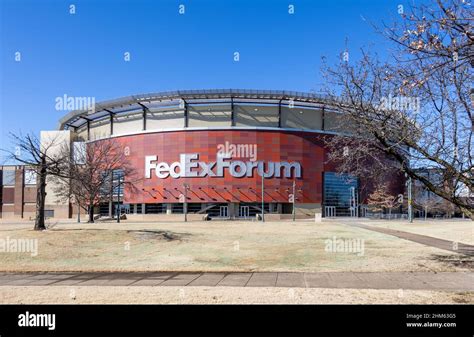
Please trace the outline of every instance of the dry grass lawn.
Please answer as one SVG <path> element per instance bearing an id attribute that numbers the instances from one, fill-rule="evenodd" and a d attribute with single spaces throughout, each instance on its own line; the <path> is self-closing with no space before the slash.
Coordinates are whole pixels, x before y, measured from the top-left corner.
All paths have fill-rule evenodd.
<path id="1" fill-rule="evenodd" d="M 32 231 L 32 223 L 0 223 L 0 239 L 38 239 L 38 255 L 33 257 L 27 253 L 0 253 L 0 271 L 275 271 L 303 271 L 308 272 L 329 271 L 348 271 L 371 272 L 394 271 L 461 271 L 472 270 L 472 260 L 454 253 L 426 246 L 387 235 L 341 224 L 336 221 L 318 223 L 310 222 L 267 222 L 263 224 L 255 222 L 210 222 L 171 223 L 106 223 L 90 224 L 60 223 L 43 232 Z M 325 251 L 325 240 L 333 238 L 342 239 L 363 239 L 365 248 L 362 257 L 355 253 L 333 253 Z M 445 231 L 436 224 L 432 226 L 435 234 Z M 466 229 L 452 230 L 460 235 Z M 469 239 L 460 241 L 469 243 Z M 395 222 L 388 224 L 396 226 Z"/>

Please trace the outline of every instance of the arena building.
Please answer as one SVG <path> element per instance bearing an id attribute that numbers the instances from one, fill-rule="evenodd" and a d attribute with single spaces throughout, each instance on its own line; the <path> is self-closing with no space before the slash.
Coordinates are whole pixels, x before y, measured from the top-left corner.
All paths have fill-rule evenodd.
<path id="1" fill-rule="evenodd" d="M 103 204 L 96 212 L 104 215 L 114 213 L 114 203 L 119 203 L 122 210 L 132 218 L 172 217 L 183 214 L 186 205 L 188 215 L 198 218 L 254 218 L 264 210 L 265 216 L 275 219 L 292 217 L 293 211 L 298 218 L 313 217 L 318 214 L 325 216 L 364 216 L 366 195 L 360 191 L 360 180 L 336 174 L 336 168 L 328 162 L 324 139 L 342 131 L 337 127 L 340 114 L 332 107 L 331 102 L 315 94 L 283 91 L 249 90 L 190 90 L 137 95 L 95 104 L 94 109 L 72 111 L 60 120 L 58 131 L 42 132 L 42 139 L 59 134 L 68 142 L 80 144 L 115 139 L 123 147 L 127 157 L 142 178 L 135 183 L 133 194 L 127 187 L 117 190 L 118 197 Z M 2 217 L 19 216 L 31 216 L 35 200 L 31 182 L 26 179 L 27 169 L 23 167 L 4 167 L 3 172 Z M 48 215 L 59 218 L 72 217 L 75 209 L 71 204 L 58 202 L 48 185 L 47 205 Z"/>

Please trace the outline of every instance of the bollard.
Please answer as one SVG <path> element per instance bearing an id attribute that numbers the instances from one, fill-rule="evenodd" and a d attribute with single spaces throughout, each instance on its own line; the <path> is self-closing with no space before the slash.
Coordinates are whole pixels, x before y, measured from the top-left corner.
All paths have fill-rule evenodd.
<path id="1" fill-rule="evenodd" d="M 315 213 L 315 222 L 318 223 L 322 222 L 322 214 L 320 213 Z"/>

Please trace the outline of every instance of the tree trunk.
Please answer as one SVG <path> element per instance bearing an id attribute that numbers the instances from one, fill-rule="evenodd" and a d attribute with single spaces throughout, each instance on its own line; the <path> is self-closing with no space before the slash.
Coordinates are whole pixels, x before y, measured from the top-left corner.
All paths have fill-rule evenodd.
<path id="1" fill-rule="evenodd" d="M 472 220 L 474 221 L 474 213 L 472 208 L 462 207 L 460 207 L 461 212 L 467 216 Z"/>
<path id="2" fill-rule="evenodd" d="M 428 211 L 428 207 L 425 207 L 425 222 L 427 219 Z"/>
<path id="3" fill-rule="evenodd" d="M 46 175 L 47 177 L 45 158 L 42 158 L 41 166 L 38 177 L 39 179 L 39 185 L 37 189 L 36 214 L 34 230 L 46 230 L 45 221 L 45 208 L 46 186 Z"/>
<path id="4" fill-rule="evenodd" d="M 88 212 L 89 218 L 88 222 L 90 223 L 94 223 L 94 206 L 93 204 L 89 204 L 89 207 Z"/>

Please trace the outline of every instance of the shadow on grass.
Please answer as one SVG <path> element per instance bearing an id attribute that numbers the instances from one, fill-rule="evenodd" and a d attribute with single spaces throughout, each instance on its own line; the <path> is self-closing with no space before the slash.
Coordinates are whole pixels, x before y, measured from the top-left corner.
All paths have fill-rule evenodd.
<path id="1" fill-rule="evenodd" d="M 52 228 L 54 229 L 50 229 L 50 231 L 59 232 L 66 232 L 83 231 L 106 231 L 117 230 L 113 228 Z"/>
<path id="2" fill-rule="evenodd" d="M 133 234 L 137 236 L 137 238 L 143 240 L 164 239 L 168 241 L 179 241 L 192 235 L 189 233 L 178 233 L 170 231 L 156 230 L 148 230 L 144 229 L 140 230 L 124 230 L 120 229 L 120 231 L 124 231 L 129 234 Z M 109 231 L 114 231 L 114 228 L 55 228 L 50 230 L 53 232 L 63 232 L 98 231 L 104 232 Z"/>
<path id="3" fill-rule="evenodd" d="M 460 304 L 471 304 L 474 298 L 471 292 L 459 292 L 458 294 L 457 292 L 453 298 L 453 300 L 454 302 Z"/>
<path id="4" fill-rule="evenodd" d="M 474 270 L 474 258 L 471 256 L 459 254 L 445 255 L 436 254 L 432 254 L 430 258 L 431 260 L 443 263 L 449 266 L 454 267 L 466 268 L 469 269 Z"/>
<path id="5" fill-rule="evenodd" d="M 127 233 L 136 234 L 139 239 L 144 240 L 151 240 L 155 239 L 159 240 L 164 239 L 167 241 L 180 241 L 185 238 L 186 238 L 192 235 L 188 233 L 177 233 L 169 231 L 155 230 L 127 230 Z"/>

